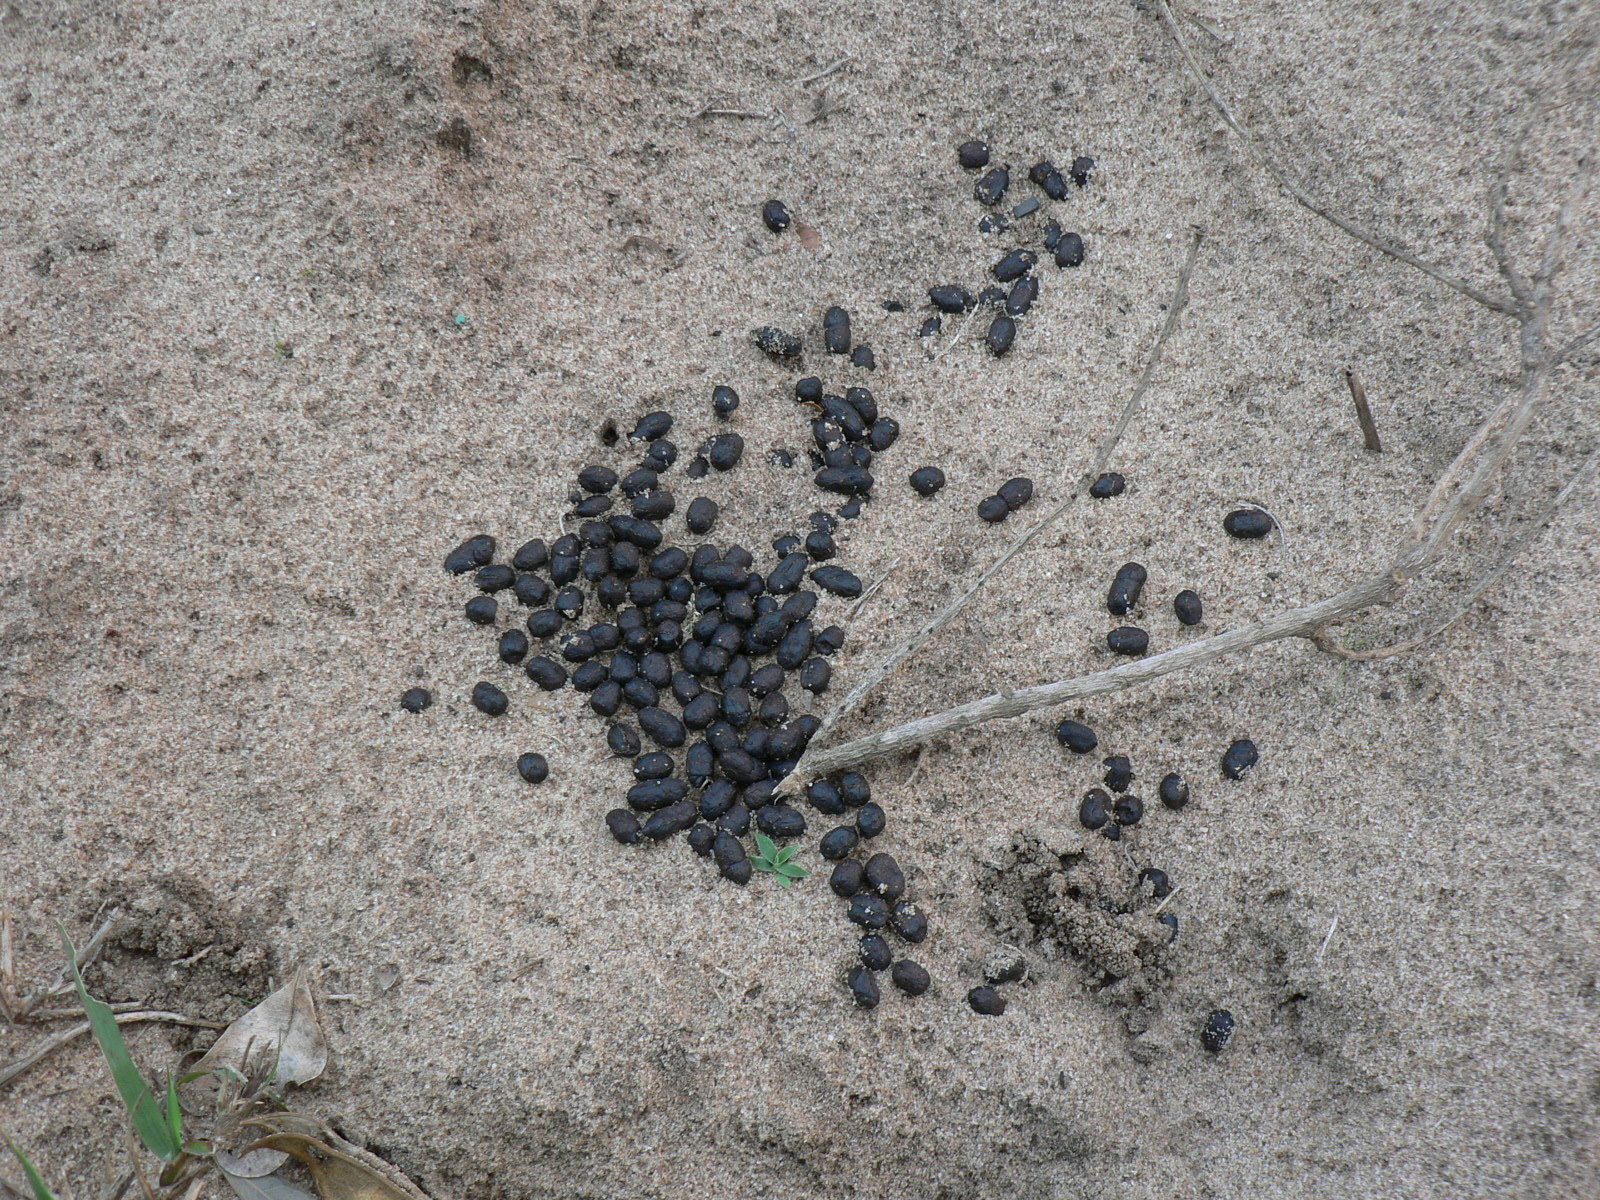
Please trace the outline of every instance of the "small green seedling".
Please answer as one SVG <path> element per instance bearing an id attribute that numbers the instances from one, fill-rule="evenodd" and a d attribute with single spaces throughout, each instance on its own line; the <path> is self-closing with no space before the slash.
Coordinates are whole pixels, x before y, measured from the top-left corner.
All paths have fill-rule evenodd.
<path id="1" fill-rule="evenodd" d="M 809 875 L 809 871 L 792 861 L 798 849 L 794 846 L 778 847 L 771 838 L 758 831 L 755 836 L 759 853 L 750 859 L 752 866 L 758 870 L 774 874 L 780 884 L 786 888 Z"/>
<path id="2" fill-rule="evenodd" d="M 35 1200 L 56 1200 L 55 1195 L 46 1184 L 40 1174 L 22 1150 L 5 1131 L 0 1130 L 0 1134 L 20 1163 L 29 1183 Z"/>

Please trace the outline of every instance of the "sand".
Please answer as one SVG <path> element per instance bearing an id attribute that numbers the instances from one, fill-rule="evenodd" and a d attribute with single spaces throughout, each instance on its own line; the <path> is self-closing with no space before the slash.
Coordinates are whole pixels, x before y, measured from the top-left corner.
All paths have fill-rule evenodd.
<path id="1" fill-rule="evenodd" d="M 846 725 L 853 735 L 994 691 L 1106 667 L 1104 586 L 1130 557 L 1150 568 L 1144 619 L 1161 649 L 1330 592 L 1381 567 L 1437 475 L 1516 380 L 1514 325 L 1339 234 L 1281 196 L 1203 101 L 1148 5 L 314 5 L 13 4 L 0 13 L 4 206 L 0 309 L 0 901 L 15 914 L 25 979 L 54 970 L 55 920 L 80 937 L 113 905 L 125 923 L 89 982 L 98 994 L 227 1021 L 302 968 L 325 999 L 334 1065 L 294 1101 L 406 1170 L 436 1197 L 1582 1197 L 1600 1192 L 1600 962 L 1594 486 L 1582 490 L 1462 622 L 1420 653 L 1354 666 L 1291 642 L 1089 704 L 971 730 L 868 772 L 934 936 L 918 950 L 934 990 L 856 1013 L 841 985 L 855 939 L 823 886 L 731 888 L 679 845 L 625 852 L 600 824 L 630 779 L 573 692 L 536 693 L 458 613 L 468 590 L 439 566 L 461 536 L 551 536 L 574 469 L 606 458 L 599 428 L 669 406 L 686 447 L 712 431 L 711 386 L 737 386 L 746 464 L 702 489 L 725 506 L 720 535 L 760 549 L 819 503 L 805 471 L 772 465 L 772 447 L 805 448 L 787 369 L 749 346 L 756 323 L 806 331 L 806 369 L 856 376 L 817 353 L 821 309 L 843 303 L 880 360 L 870 386 L 904 428 L 867 515 L 842 532 L 843 563 L 884 585 L 851 623 L 834 697 L 998 556 L 1011 532 L 978 526 L 975 503 L 1011 474 L 1037 480 L 1036 513 L 1071 490 L 1134 386 L 1196 223 L 1206 230 L 1187 312 L 1114 466 L 1132 482 L 1117 502 L 1077 505 Z M 1596 29 L 1587 5 L 1221 5 L 1187 30 L 1198 57 L 1320 197 L 1486 289 L 1500 288 L 1481 235 L 1486 190 L 1540 80 L 1557 80 Z M 1051 941 L 1016 943 L 1018 845 L 1084 852 L 1073 811 L 1099 760 L 1066 760 L 1051 727 L 1070 714 L 1132 758 L 1146 799 L 1167 769 L 1191 778 L 1196 800 L 1180 815 L 1152 806 L 1127 860 L 1170 872 L 1183 934 L 1131 987 Z M 1019 178 L 1037 157 L 1095 156 L 1094 183 L 1057 209 L 1090 245 L 1085 267 L 1044 273 L 1043 297 L 1003 361 L 967 335 L 932 364 L 914 338 L 930 283 L 978 282 L 1012 240 L 984 234 L 954 146 L 982 135 Z M 1344 636 L 1374 646 L 1423 628 L 1525 525 L 1588 453 L 1600 362 L 1592 345 L 1556 375 L 1560 396 L 1443 569 Z M 91 1045 L 77 1042 L 0 1091 L 2 1120 L 67 1197 L 89 1197 L 124 1164 L 113 1092 Z M 1580 102 L 1541 120 L 1512 187 L 1512 249 L 1531 262 L 1589 120 Z M 1570 333 L 1595 319 L 1597 199 L 1586 200 L 1554 324 Z M 986 956 L 1009 937 L 1031 964 L 1002 1019 L 977 1019 L 962 1001 Z M 1220 517 L 1242 498 L 1270 508 L 1283 536 L 1246 545 L 1221 536 Z M 1386 451 L 1364 452 L 1339 372 L 1352 364 L 1367 384 Z M 210 1035 L 152 1026 L 131 1039 L 153 1073 Z M 756 220 L 771 195 L 820 231 L 820 256 Z M 1225 782 L 1217 758 L 1240 735 L 1262 747 L 1253 775 Z M 490 721 L 465 702 L 479 678 L 507 686 L 512 713 Z M 1197 1033 L 1213 1007 L 1237 1015 L 1233 1043 L 1209 1055 Z M 1183 586 L 1206 597 L 1206 625 L 1180 631 L 1168 606 Z M 902 480 L 923 462 L 943 465 L 951 486 L 924 502 Z M 511 769 L 524 749 L 548 755 L 551 779 L 531 789 Z M 782 120 L 692 116 L 707 104 L 780 113 Z M 396 707 L 414 683 L 439 697 L 420 718 Z M 0 1030 L 0 1062 L 44 1034 Z"/>

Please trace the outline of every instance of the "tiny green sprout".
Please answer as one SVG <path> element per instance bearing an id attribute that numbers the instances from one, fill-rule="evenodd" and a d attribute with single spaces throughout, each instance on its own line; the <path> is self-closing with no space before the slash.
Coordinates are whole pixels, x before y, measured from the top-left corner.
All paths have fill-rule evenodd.
<path id="1" fill-rule="evenodd" d="M 55 1196 L 31 1161 L 5 1131 L 0 1130 L 0 1135 L 18 1160 L 26 1176 L 35 1200 L 56 1200 Z"/>
<path id="2" fill-rule="evenodd" d="M 809 871 L 793 861 L 798 849 L 794 846 L 778 847 L 768 835 L 758 832 L 754 835 L 759 853 L 749 860 L 755 869 L 775 875 L 779 883 L 786 888 L 809 875 Z"/>

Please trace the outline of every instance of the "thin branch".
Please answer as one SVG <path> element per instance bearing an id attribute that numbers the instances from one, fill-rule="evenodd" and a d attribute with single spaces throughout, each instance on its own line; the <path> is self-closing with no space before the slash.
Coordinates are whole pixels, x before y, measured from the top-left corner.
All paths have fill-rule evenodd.
<path id="1" fill-rule="evenodd" d="M 1582 333 L 1576 336 L 1555 353 L 1552 359 L 1552 365 L 1558 365 L 1577 353 L 1586 345 L 1600 335 L 1600 323 L 1597 323 Z"/>
<path id="2" fill-rule="evenodd" d="M 1363 388 L 1353 369 L 1346 367 L 1344 374 L 1357 414 L 1366 449 L 1375 453 L 1381 453 L 1382 447 L 1374 419 Z"/>
<path id="3" fill-rule="evenodd" d="M 0 1087 L 2 1087 L 56 1050 L 68 1044 L 90 1030 L 90 1024 L 84 1022 L 44 1040 L 12 1063 L 0 1070 Z M 181 1013 L 153 1010 L 117 1014 L 115 1018 L 119 1025 L 142 1022 L 160 1022 L 214 1030 L 227 1028 L 224 1024 L 189 1017 Z"/>
<path id="4" fill-rule="evenodd" d="M 1508 149 L 1505 164 L 1491 187 L 1489 224 L 1485 234 L 1485 242 L 1495 258 L 1499 270 L 1520 306 L 1526 312 L 1535 306 L 1530 284 L 1516 267 L 1505 245 L 1505 205 L 1510 176 L 1521 156 L 1521 152 L 1535 124 L 1543 112 L 1543 106 L 1535 106 L 1534 113 L 1524 125 L 1521 133 Z"/>
<path id="5" fill-rule="evenodd" d="M 776 120 L 774 114 L 765 111 L 721 108 L 706 106 L 691 115 L 689 119 L 693 120 L 710 117 L 744 118 L 749 119 Z"/>
<path id="6" fill-rule="evenodd" d="M 1363 243 L 1425 274 L 1462 295 L 1494 311 L 1519 318 L 1523 312 L 1517 303 L 1493 296 L 1435 267 L 1400 247 L 1388 243 L 1317 202 L 1282 168 L 1258 147 L 1195 60 L 1170 9 L 1168 0 L 1157 0 L 1162 21 L 1189 69 L 1226 122 L 1241 140 L 1250 156 L 1271 175 L 1290 196 L 1304 207 Z"/>
<path id="7" fill-rule="evenodd" d="M 855 55 L 846 55 L 824 68 L 810 75 L 795 80 L 795 86 L 806 86 L 832 74 L 854 60 Z"/>

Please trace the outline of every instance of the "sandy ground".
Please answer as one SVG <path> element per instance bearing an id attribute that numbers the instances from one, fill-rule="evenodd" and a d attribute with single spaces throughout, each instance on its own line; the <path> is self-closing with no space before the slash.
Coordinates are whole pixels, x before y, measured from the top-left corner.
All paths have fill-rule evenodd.
<path id="1" fill-rule="evenodd" d="M 454 541 L 484 529 L 508 544 L 556 530 L 570 472 L 602 456 L 600 423 L 671 406 L 686 447 L 711 430 L 710 386 L 737 386 L 746 465 L 702 489 L 726 506 L 722 535 L 761 549 L 818 504 L 807 474 L 769 463 L 772 446 L 804 447 L 785 369 L 750 348 L 751 325 L 805 328 L 808 368 L 857 382 L 815 351 L 821 309 L 844 303 L 881 360 L 870 385 L 905 428 L 870 512 L 842 535 L 847 566 L 888 581 L 852 623 L 842 686 L 995 558 L 1008 535 L 977 525 L 975 502 L 1012 473 L 1038 480 L 1036 510 L 1070 490 L 1134 385 L 1196 222 L 1207 229 L 1187 314 L 1115 466 L 1133 482 L 1118 502 L 1075 508 L 849 724 L 858 733 L 991 691 L 1106 666 L 1104 584 L 1128 557 L 1150 568 L 1146 621 L 1162 648 L 1331 591 L 1378 567 L 1438 473 L 1516 378 L 1512 324 L 1342 237 L 1281 197 L 1205 105 L 1146 5 L 979 5 L 353 4 L 14 3 L 0 8 L 1 265 L 0 900 L 17 915 L 24 975 L 51 970 L 54 920 L 83 935 L 106 904 L 129 915 L 94 989 L 226 1021 L 298 967 L 327 995 L 334 1067 L 299 1100 L 445 1197 L 1587 1197 L 1600 1192 L 1600 857 L 1593 487 L 1584 490 L 1463 623 L 1423 653 L 1357 667 L 1287 644 L 1072 710 L 983 727 L 869 772 L 935 935 L 920 949 L 935 989 L 856 1013 L 840 985 L 854 938 L 823 886 L 730 888 L 680 846 L 625 853 L 599 823 L 629 780 L 574 693 L 537 694 L 458 613 L 467 589 L 438 568 Z M 1188 30 L 1198 55 L 1322 197 L 1487 288 L 1499 286 L 1480 238 L 1485 191 L 1534 89 L 1594 38 L 1594 9 L 1575 4 L 1222 4 Z M 977 1019 L 962 1000 L 1001 934 L 1016 835 L 1081 843 L 1072 808 L 1099 765 L 1066 760 L 1050 729 L 1075 714 L 1133 759 L 1147 797 L 1170 768 L 1195 781 L 1188 811 L 1153 810 L 1130 848 L 1172 875 L 1183 932 L 1165 969 L 1134 999 L 1046 943 L 1003 1019 Z M 1094 184 L 1054 210 L 1090 243 L 1083 269 L 1044 273 L 1044 294 L 1009 357 L 995 362 L 971 336 L 931 365 L 914 338 L 929 283 L 978 282 L 1012 238 L 985 234 L 953 146 L 977 134 L 1020 174 L 1038 157 L 1095 156 Z M 1562 396 L 1448 566 L 1397 610 L 1358 621 L 1347 636 L 1375 644 L 1417 628 L 1510 539 L 1588 451 L 1600 364 L 1592 345 L 1556 377 Z M 91 1047 L 79 1042 L 0 1091 L 0 1113 L 65 1195 L 88 1198 L 122 1161 L 113 1094 Z M 1577 103 L 1539 121 L 1512 194 L 1515 251 L 1532 255 L 1589 119 Z M 1595 319 L 1597 199 L 1587 201 L 1555 324 L 1568 331 Z M 1374 398 L 1386 453 L 1364 454 L 1338 371 L 1354 363 Z M 757 207 L 777 195 L 821 232 L 823 256 L 759 227 Z M 1230 543 L 1219 519 L 1241 497 L 1274 511 L 1282 539 Z M 153 1071 L 206 1038 L 147 1027 L 132 1041 Z M 1247 734 L 1264 757 L 1244 782 L 1221 780 L 1217 755 Z M 465 703 L 476 679 L 504 682 L 514 710 L 493 722 Z M 1199 1023 L 1220 1004 L 1240 1022 L 1225 1053 L 1200 1048 Z M 1180 632 L 1166 606 L 1185 585 L 1206 596 L 1206 626 Z M 531 789 L 510 768 L 523 749 L 549 755 L 551 780 Z M 934 502 L 902 484 L 925 461 L 952 479 Z M 691 117 L 708 102 L 783 113 L 787 121 Z M 440 701 L 420 718 L 395 705 L 418 682 Z M 469 155 L 436 139 L 458 117 L 473 131 Z M 0 1030 L 0 1061 L 42 1035 Z M 855 60 L 815 85 L 793 82 L 847 54 Z"/>

